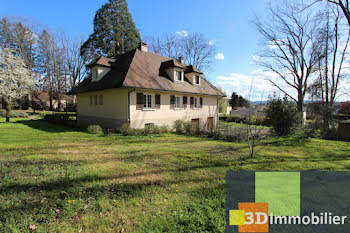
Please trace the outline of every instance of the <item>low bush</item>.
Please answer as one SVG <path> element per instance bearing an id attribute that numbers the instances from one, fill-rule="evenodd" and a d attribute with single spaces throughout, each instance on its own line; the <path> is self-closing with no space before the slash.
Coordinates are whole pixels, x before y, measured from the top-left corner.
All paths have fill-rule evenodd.
<path id="1" fill-rule="evenodd" d="M 159 126 L 152 124 L 145 126 L 145 128 L 141 129 L 131 128 L 129 124 L 128 123 L 125 123 L 119 128 L 119 132 L 124 136 L 138 136 L 145 135 L 160 134 L 167 133 L 170 131 L 168 126 L 166 125 Z"/>
<path id="2" fill-rule="evenodd" d="M 160 131 L 160 133 L 164 134 L 165 133 L 169 133 L 170 131 L 170 129 L 168 125 L 163 125 L 159 127 Z"/>
<path id="3" fill-rule="evenodd" d="M 193 133 L 192 124 L 190 121 L 186 121 L 188 122 L 183 122 L 183 126 L 185 133 L 189 134 Z"/>
<path id="4" fill-rule="evenodd" d="M 47 112 L 44 111 L 40 113 L 40 117 L 44 120 L 52 123 L 65 125 L 67 126 L 74 127 L 76 126 L 75 115 L 76 114 L 58 113 Z"/>
<path id="5" fill-rule="evenodd" d="M 266 125 L 266 117 L 264 116 L 256 116 L 255 126 L 256 125 Z"/>
<path id="6" fill-rule="evenodd" d="M 98 134 L 103 133 L 103 130 L 101 126 L 99 125 L 89 125 L 86 130 L 87 130 L 88 133 L 94 134 Z"/>
<path id="7" fill-rule="evenodd" d="M 153 124 L 152 124 L 145 126 L 145 128 L 143 129 L 143 133 L 144 135 L 155 134 L 160 134 L 160 130 L 159 127 Z"/>
<path id="8" fill-rule="evenodd" d="M 126 136 L 130 135 L 131 131 L 132 131 L 130 127 L 129 123 L 124 123 L 119 129 L 120 133 L 124 136 Z"/>
<path id="9" fill-rule="evenodd" d="M 184 121 L 182 120 L 177 120 L 173 122 L 173 129 L 174 129 L 176 133 L 180 134 L 184 132 Z"/>
<path id="10" fill-rule="evenodd" d="M 254 125 L 256 124 L 257 116 L 255 115 L 251 115 L 247 117 L 246 122 L 247 124 Z"/>
<path id="11" fill-rule="evenodd" d="M 28 113 L 24 112 L 10 111 L 10 117 L 17 118 L 27 118 L 29 117 Z M 1 110 L 0 113 L 0 117 L 6 117 L 6 112 L 5 110 Z"/>
<path id="12" fill-rule="evenodd" d="M 105 128 L 103 129 L 103 133 L 105 136 L 109 136 L 109 135 L 117 133 L 117 130 L 114 128 Z"/>

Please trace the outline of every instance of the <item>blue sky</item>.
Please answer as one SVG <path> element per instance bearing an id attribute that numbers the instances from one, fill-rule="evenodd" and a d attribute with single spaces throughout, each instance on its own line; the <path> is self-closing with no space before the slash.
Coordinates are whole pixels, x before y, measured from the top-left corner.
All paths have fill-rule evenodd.
<path id="1" fill-rule="evenodd" d="M 161 35 L 165 33 L 187 32 L 188 33 L 201 32 L 216 45 L 219 55 L 215 60 L 211 68 L 204 76 L 213 83 L 222 86 L 227 92 L 227 94 L 231 94 L 233 90 L 248 98 L 251 80 L 255 79 L 250 98 L 254 100 L 266 99 L 268 95 L 275 91 L 270 84 L 261 78 L 257 78 L 261 73 L 258 67 L 251 64 L 253 57 L 258 51 L 259 36 L 251 21 L 255 15 L 261 17 L 264 13 L 269 0 L 254 0 L 244 1 L 222 0 L 218 1 L 208 0 L 179 0 L 175 1 L 159 0 L 146 1 L 134 0 L 128 0 L 129 10 L 142 37 Z M 37 0 L 33 1 L 23 0 L 13 0 L 9 1 L 1 0 L 0 16 L 21 17 L 51 28 L 64 30 L 69 36 L 84 36 L 86 39 L 93 29 L 93 20 L 96 10 L 108 0 L 69 0 L 51 1 Z"/>

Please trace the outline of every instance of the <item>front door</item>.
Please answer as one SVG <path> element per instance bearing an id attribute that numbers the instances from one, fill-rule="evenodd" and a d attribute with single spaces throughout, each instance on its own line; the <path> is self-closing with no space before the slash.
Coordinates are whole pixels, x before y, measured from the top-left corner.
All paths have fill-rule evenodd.
<path id="1" fill-rule="evenodd" d="M 199 130 L 199 118 L 195 118 L 197 119 L 193 119 L 191 120 L 192 126 L 192 131 L 194 132 L 198 132 Z"/>
<path id="2" fill-rule="evenodd" d="M 212 131 L 213 129 L 213 117 L 208 117 L 207 120 L 207 127 L 208 131 Z"/>

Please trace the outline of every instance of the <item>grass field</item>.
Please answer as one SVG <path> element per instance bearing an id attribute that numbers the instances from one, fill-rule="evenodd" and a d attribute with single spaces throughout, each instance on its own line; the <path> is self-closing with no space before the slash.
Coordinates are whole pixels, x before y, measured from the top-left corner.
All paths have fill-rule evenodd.
<path id="1" fill-rule="evenodd" d="M 246 124 L 242 123 L 231 122 L 219 121 L 219 124 L 223 126 L 230 126 L 239 127 L 246 128 L 247 126 Z M 259 127 L 263 128 L 268 129 L 271 127 L 258 125 L 257 126 L 251 125 L 251 127 L 254 127 L 261 128 Z"/>
<path id="2" fill-rule="evenodd" d="M 32 228 L 37 232 L 79 232 L 82 228 L 82 232 L 223 232 L 225 228 L 225 173 L 228 169 L 237 170 L 350 170 L 350 143 L 291 137 L 265 140 L 258 144 L 256 157 L 246 158 L 248 150 L 246 144 L 217 141 L 205 138 L 169 134 L 153 136 L 141 136 L 133 137 L 93 135 L 38 120 L 12 119 L 14 123 L 4 123 L 4 119 L 0 117 L 0 232 L 29 232 Z"/>

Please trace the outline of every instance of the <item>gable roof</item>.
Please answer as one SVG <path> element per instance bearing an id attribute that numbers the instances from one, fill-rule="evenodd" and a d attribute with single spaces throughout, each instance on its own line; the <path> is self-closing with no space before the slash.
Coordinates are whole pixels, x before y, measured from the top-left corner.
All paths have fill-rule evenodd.
<path id="1" fill-rule="evenodd" d="M 182 66 L 181 68 L 186 69 L 187 66 L 173 59 L 151 52 L 143 52 L 138 49 L 134 49 L 123 54 L 117 56 L 113 59 L 101 57 L 96 60 L 94 64 L 107 66 L 108 64 L 111 69 L 102 79 L 96 82 L 91 82 L 91 76 L 85 79 L 76 87 L 71 90 L 68 94 L 75 94 L 100 90 L 123 87 L 157 90 L 209 95 L 220 96 L 226 96 L 224 94 L 204 78 L 202 78 L 201 86 L 194 86 L 186 78 L 183 83 L 179 84 L 172 81 L 165 71 L 164 66 L 175 65 L 175 67 Z"/>

